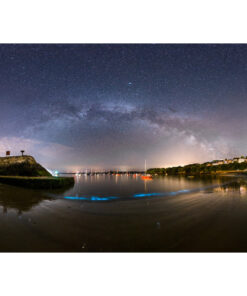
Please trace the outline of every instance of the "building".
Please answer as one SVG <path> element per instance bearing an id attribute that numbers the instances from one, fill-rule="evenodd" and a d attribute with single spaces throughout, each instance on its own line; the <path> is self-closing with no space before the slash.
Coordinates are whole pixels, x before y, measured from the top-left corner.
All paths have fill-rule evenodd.
<path id="1" fill-rule="evenodd" d="M 220 165 L 224 164 L 224 160 L 216 160 L 212 162 L 212 165 L 216 166 L 214 165 Z"/>
<path id="2" fill-rule="evenodd" d="M 234 159 L 233 157 L 233 162 L 242 163 L 247 161 L 247 159 L 244 157 L 238 158 L 240 157 L 235 157 Z"/>
<path id="3" fill-rule="evenodd" d="M 244 158 L 239 158 L 238 161 L 238 163 L 246 162 L 246 159 Z"/>

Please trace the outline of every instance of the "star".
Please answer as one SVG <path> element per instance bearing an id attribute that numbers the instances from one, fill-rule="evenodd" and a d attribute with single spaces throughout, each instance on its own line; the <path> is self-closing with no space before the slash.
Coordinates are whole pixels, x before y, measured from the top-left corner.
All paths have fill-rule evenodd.
<path id="1" fill-rule="evenodd" d="M 247 105 L 246 95 L 247 91 L 247 45 L 208 45 L 128 44 L 117 45 L 45 44 L 0 44 L 0 156 L 5 155 L 5 151 L 9 149 L 18 155 L 22 148 L 50 169 L 62 171 L 86 167 L 108 169 L 124 164 L 132 169 L 143 169 L 143 159 L 149 159 L 149 167 L 168 166 L 228 158 L 246 154 L 247 137 L 245 127 L 247 123 L 246 111 Z"/>

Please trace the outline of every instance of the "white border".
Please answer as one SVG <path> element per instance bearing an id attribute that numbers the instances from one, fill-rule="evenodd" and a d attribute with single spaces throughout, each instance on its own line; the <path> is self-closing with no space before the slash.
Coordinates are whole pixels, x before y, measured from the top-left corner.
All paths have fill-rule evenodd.
<path id="1" fill-rule="evenodd" d="M 190 0 L 174 0 L 170 1 L 162 0 L 144 1 L 127 0 L 123 1 L 109 0 L 66 1 L 50 0 L 37 1 L 27 0 L 12 0 L 10 1 L 1 1 L 0 12 L 1 12 L 0 23 L 1 33 L 0 42 L 9 43 L 239 43 L 246 42 L 246 18 L 245 1 L 226 1 L 210 0 L 206 1 Z"/>
<path id="2" fill-rule="evenodd" d="M 120 1 L 96 0 L 84 1 L 42 0 L 0 1 L 0 26 L 1 30 L 0 43 L 246 43 L 247 39 L 246 28 L 246 10 L 244 1 L 194 1 L 188 0 L 184 1 L 135 1 L 131 0 Z M 2 295 L 74 295 L 174 295 L 225 295 L 245 295 L 245 276 L 246 254 L 9 254 L 1 253 L 0 258 L 0 266 L 1 289 Z"/>
<path id="3" fill-rule="evenodd" d="M 0 269 L 2 295 L 33 295 L 37 296 L 52 295 L 88 295 L 115 295 L 122 296 L 131 295 L 154 296 L 165 295 L 181 295 L 196 296 L 221 295 L 228 296 L 236 295 L 240 296 L 246 294 L 245 281 L 245 272 L 244 267 L 247 262 L 247 254 L 162 254 L 158 253 L 152 254 L 135 253 L 125 254 L 89 254 L 1 254 L 1 265 L 5 267 Z"/>

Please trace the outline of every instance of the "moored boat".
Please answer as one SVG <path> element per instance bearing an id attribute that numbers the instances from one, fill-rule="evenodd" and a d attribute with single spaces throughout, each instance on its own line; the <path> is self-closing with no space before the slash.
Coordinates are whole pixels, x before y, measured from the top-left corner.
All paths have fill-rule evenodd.
<path id="1" fill-rule="evenodd" d="M 151 175 L 146 173 L 147 170 L 146 165 L 146 159 L 145 161 L 145 174 L 141 176 L 141 179 L 146 180 L 152 180 L 152 176 Z"/>

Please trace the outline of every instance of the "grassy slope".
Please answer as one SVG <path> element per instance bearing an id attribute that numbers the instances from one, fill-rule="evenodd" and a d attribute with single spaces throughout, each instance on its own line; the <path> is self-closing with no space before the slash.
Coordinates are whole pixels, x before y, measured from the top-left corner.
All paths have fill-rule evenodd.
<path id="1" fill-rule="evenodd" d="M 9 176 L 34 176 L 32 177 L 39 176 L 51 176 L 51 174 L 43 167 L 38 163 L 35 160 L 32 156 L 16 156 L 12 157 L 1 157 L 0 160 L 0 175 Z"/>
<path id="2" fill-rule="evenodd" d="M 0 175 L 17 176 L 50 176 L 52 175 L 39 164 L 38 163 L 34 164 L 24 163 L 26 162 L 18 164 L 12 164 L 5 166 L 0 166 Z"/>
<path id="3" fill-rule="evenodd" d="M 72 186 L 74 183 L 74 178 L 52 177 L 50 173 L 43 167 L 31 156 L 13 156 L 9 157 L 0 157 L 0 182 L 12 185 L 21 186 L 30 188 L 47 189 L 59 188 L 68 186 Z"/>

